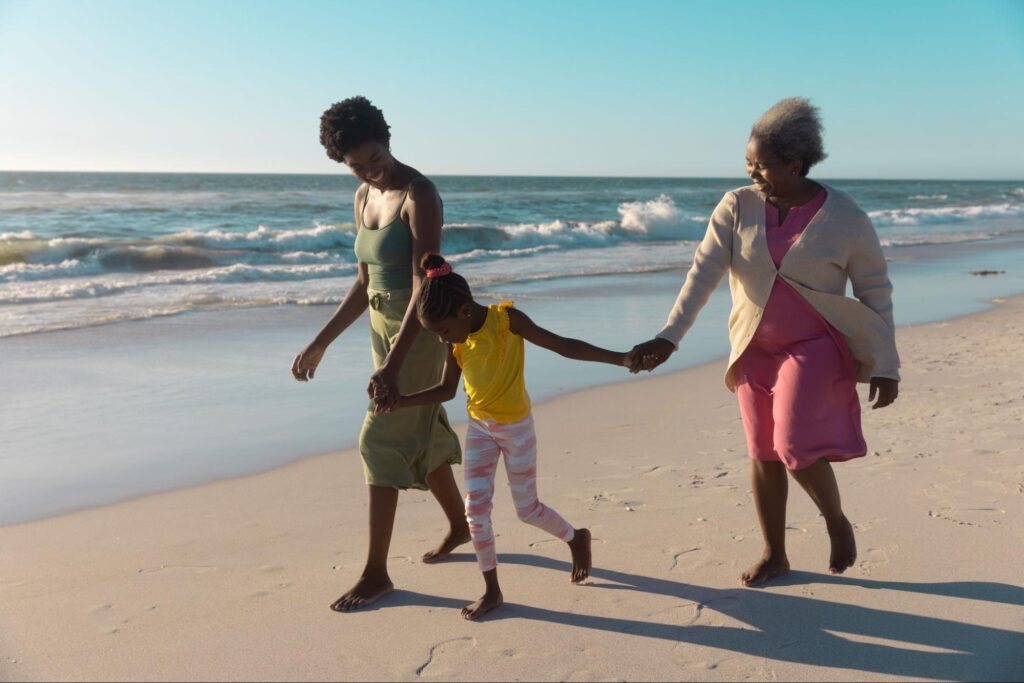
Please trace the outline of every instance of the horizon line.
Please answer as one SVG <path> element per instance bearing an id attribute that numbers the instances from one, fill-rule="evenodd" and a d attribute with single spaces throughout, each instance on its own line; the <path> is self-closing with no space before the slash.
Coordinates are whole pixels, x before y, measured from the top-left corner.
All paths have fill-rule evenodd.
<path id="1" fill-rule="evenodd" d="M 329 172 L 196 171 L 82 170 L 42 170 L 0 169 L 0 173 L 11 174 L 84 174 L 107 175 L 220 175 L 257 176 L 307 176 L 330 177 L 338 175 L 353 177 L 350 172 L 333 173 Z M 745 176 L 695 175 L 608 175 L 562 174 L 494 173 L 430 173 L 427 177 L 547 178 L 578 179 L 656 179 L 679 180 L 735 180 Z M 819 176 L 824 180 L 860 180 L 869 181 L 888 180 L 910 182 L 918 181 L 931 182 L 1024 182 L 1024 177 L 986 178 L 920 177 L 872 176 Z"/>

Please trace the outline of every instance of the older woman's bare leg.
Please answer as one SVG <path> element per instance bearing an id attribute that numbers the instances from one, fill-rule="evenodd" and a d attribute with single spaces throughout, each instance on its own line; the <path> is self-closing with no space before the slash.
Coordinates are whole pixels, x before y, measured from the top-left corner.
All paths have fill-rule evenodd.
<path id="1" fill-rule="evenodd" d="M 831 463 L 824 459 L 820 459 L 812 465 L 803 469 L 792 471 L 793 477 L 809 495 L 825 519 L 831 542 L 831 551 L 828 571 L 833 574 L 842 573 L 854 564 L 857 554 L 853 527 L 843 513 L 838 486 Z"/>
<path id="2" fill-rule="evenodd" d="M 754 501 L 766 547 L 760 560 L 747 569 L 741 576 L 741 584 L 748 586 L 755 585 L 788 572 L 790 567 L 785 548 L 786 506 L 788 494 L 788 479 L 785 466 L 780 462 L 752 460 L 752 484 Z"/>

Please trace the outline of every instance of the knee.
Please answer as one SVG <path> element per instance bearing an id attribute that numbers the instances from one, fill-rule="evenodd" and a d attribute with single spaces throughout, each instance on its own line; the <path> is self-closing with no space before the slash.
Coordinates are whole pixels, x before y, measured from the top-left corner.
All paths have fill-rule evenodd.
<path id="1" fill-rule="evenodd" d="M 542 516 L 544 507 L 536 498 L 533 502 L 525 506 L 516 508 L 517 515 L 520 520 L 526 523 L 533 524 Z"/>
<path id="2" fill-rule="evenodd" d="M 467 495 L 465 514 L 467 522 L 472 526 L 484 527 L 490 525 L 492 506 L 490 498 L 473 502 Z"/>

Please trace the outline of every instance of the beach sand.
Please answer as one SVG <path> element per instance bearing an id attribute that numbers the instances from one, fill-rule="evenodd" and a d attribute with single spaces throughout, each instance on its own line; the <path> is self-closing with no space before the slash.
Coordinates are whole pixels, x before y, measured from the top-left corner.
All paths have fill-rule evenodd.
<path id="1" fill-rule="evenodd" d="M 355 581 L 366 550 L 366 497 L 358 454 L 346 452 L 311 458 L 272 471 L 0 529 L 0 678 L 7 680 L 425 679 L 486 680 L 759 680 L 1024 679 L 1024 588 L 1020 579 L 1024 528 L 1024 297 L 996 301 L 994 310 L 952 321 L 900 329 L 899 342 L 904 365 L 900 399 L 888 409 L 863 413 L 869 455 L 836 467 L 846 510 L 858 533 L 859 557 L 855 567 L 839 578 L 827 574 L 828 542 L 822 519 L 799 486 L 790 486 L 788 549 L 794 572 L 762 588 L 741 588 L 737 578 L 762 550 L 750 492 L 745 442 L 735 399 L 722 385 L 723 362 L 563 396 L 536 407 L 541 498 L 577 526 L 590 527 L 595 538 L 593 579 L 573 587 L 565 545 L 517 521 L 502 472 L 493 514 L 506 607 L 480 624 L 462 621 L 457 609 L 482 594 L 482 581 L 468 544 L 443 564 L 426 566 L 416 560 L 443 535 L 444 517 L 428 492 L 402 494 L 389 565 L 397 590 L 366 610 L 340 615 L 327 607 Z"/>

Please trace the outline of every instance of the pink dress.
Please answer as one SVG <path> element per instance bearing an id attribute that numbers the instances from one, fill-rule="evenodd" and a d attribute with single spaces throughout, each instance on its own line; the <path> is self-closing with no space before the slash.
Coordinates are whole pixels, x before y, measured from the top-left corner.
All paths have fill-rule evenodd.
<path id="1" fill-rule="evenodd" d="M 780 461 L 791 470 L 806 468 L 822 458 L 832 461 L 841 461 L 863 456 L 867 451 L 861 429 L 860 406 L 856 388 L 856 365 L 844 338 L 793 287 L 777 276 L 755 335 L 737 363 L 737 393 L 751 458 L 764 461 Z M 789 209 L 783 224 L 779 224 L 777 208 L 766 201 L 766 235 L 769 251 L 777 267 L 825 201 L 827 191 L 823 190 L 807 204 Z"/>

